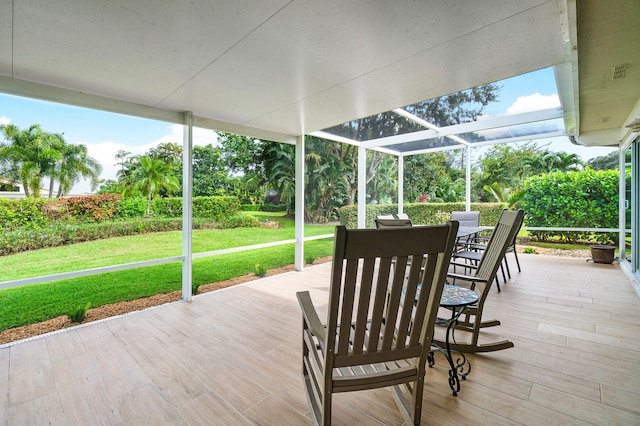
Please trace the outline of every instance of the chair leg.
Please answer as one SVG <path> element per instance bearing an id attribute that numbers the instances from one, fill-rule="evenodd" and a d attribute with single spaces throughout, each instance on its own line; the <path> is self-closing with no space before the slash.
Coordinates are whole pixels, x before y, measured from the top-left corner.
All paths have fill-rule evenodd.
<path id="1" fill-rule="evenodd" d="M 506 255 L 505 253 L 505 256 L 503 260 L 505 266 L 506 268 L 508 278 L 511 279 L 510 270 Z"/>
<path id="2" fill-rule="evenodd" d="M 514 252 L 513 250 L 514 255 L 517 265 L 518 271 L 521 272 L 521 268 L 519 262 L 516 249 L 515 248 L 514 246 Z"/>

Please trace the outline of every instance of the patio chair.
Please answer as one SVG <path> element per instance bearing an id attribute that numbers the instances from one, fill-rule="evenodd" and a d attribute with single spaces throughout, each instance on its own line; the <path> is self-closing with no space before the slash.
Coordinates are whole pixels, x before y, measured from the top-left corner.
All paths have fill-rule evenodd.
<path id="1" fill-rule="evenodd" d="M 452 211 L 450 215 L 450 219 L 458 221 L 460 227 L 479 227 L 479 221 L 480 211 Z M 463 239 L 459 239 L 456 245 L 456 252 L 464 249 L 466 245 L 477 240 L 477 234 L 473 234 L 468 236 Z"/>
<path id="2" fill-rule="evenodd" d="M 454 252 L 453 259 L 461 258 L 469 260 L 476 264 L 479 262 L 482 256 L 482 252 L 486 249 L 486 244 L 476 240 L 476 242 L 471 242 L 466 245 L 465 249 Z M 517 236 L 522 226 L 525 213 L 517 225 L 516 223 L 517 229 L 512 240 L 508 246 L 502 262 L 500 266 L 503 279 L 506 284 L 507 278 L 511 278 L 510 270 L 507 258 L 506 253 L 513 253 L 514 255 L 519 273 L 521 269 L 517 255 L 516 244 Z M 499 281 L 496 276 L 496 283 L 499 292 L 500 290 Z M 483 241 L 488 241 L 492 236 L 484 237 Z M 505 267 L 506 269 L 506 277 L 505 274 Z"/>
<path id="3" fill-rule="evenodd" d="M 445 225 L 387 229 L 361 229 L 347 230 L 343 225 L 336 228 L 326 325 L 322 325 L 308 291 L 297 293 L 303 315 L 303 361 L 302 372 L 311 414 L 316 424 L 330 425 L 333 393 L 338 393 L 385 387 L 391 387 L 394 398 L 407 424 L 420 424 L 422 397 L 426 363 L 430 348 L 439 304 L 458 226 L 457 221 Z M 410 266 L 406 265 L 413 258 Z"/>
<path id="4" fill-rule="evenodd" d="M 479 219 L 480 211 L 451 211 L 451 220 L 455 220 L 459 222 L 460 227 L 479 227 Z"/>
<path id="5" fill-rule="evenodd" d="M 447 277 L 452 280 L 454 284 L 469 287 L 477 293 L 479 297 L 477 304 L 466 307 L 464 313 L 460 318 L 457 329 L 463 329 L 471 332 L 471 340 L 466 343 L 458 342 L 451 344 L 451 348 L 460 352 L 467 353 L 487 352 L 505 349 L 513 347 L 513 343 L 507 340 L 491 343 L 479 344 L 480 329 L 501 324 L 498 320 L 482 321 L 482 311 L 492 283 L 496 277 L 497 271 L 503 261 L 507 248 L 512 242 L 520 227 L 524 214 L 523 210 L 513 211 L 504 209 L 498 222 L 477 266 L 461 265 L 474 270 L 474 274 L 467 275 L 450 272 Z M 443 341 L 436 340 L 437 345 L 446 345 Z"/>
<path id="6" fill-rule="evenodd" d="M 412 227 L 412 221 L 409 219 L 392 219 L 377 217 L 375 220 L 376 228 L 389 228 L 408 227 Z"/>

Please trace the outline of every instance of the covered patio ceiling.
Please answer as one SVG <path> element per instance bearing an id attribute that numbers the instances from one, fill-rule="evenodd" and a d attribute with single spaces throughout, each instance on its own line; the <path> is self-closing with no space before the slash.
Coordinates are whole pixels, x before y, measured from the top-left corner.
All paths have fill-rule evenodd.
<path id="1" fill-rule="evenodd" d="M 551 66 L 555 67 L 562 109 L 518 117 L 525 122 L 556 120 L 552 133 L 565 133 L 585 145 L 618 145 L 625 136 L 625 125 L 640 116 L 640 58 L 636 51 L 640 41 L 640 3 L 631 0 L 585 1 L 566 0 L 416 1 L 373 2 L 362 0 L 321 2 L 284 0 L 232 1 L 197 0 L 168 2 L 95 0 L 90 2 L 33 0 L 30 2 L 0 2 L 0 92 L 180 123 L 184 121 L 184 112 L 193 112 L 193 125 L 291 143 L 299 136 L 425 100 Z M 367 147 L 381 149 L 382 144 L 395 153 L 437 148 L 446 149 L 471 130 L 484 130 L 466 123 L 454 128 L 426 129 L 418 135 L 366 142 Z M 490 125 L 514 125 L 496 121 Z"/>

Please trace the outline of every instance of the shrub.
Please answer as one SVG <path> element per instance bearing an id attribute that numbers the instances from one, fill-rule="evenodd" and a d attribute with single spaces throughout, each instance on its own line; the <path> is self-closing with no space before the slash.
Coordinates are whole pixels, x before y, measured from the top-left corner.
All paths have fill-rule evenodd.
<path id="1" fill-rule="evenodd" d="M 562 173 L 558 172 L 531 177 L 525 180 L 518 205 L 527 212 L 526 221 L 528 226 L 535 227 L 618 228 L 618 196 L 619 174 L 617 170 L 595 171 L 588 168 L 581 172 Z M 545 240 L 555 236 L 567 242 L 582 241 L 595 241 L 603 243 L 615 240 L 617 234 L 610 233 L 543 231 L 529 231 L 532 237 Z"/>
<path id="2" fill-rule="evenodd" d="M 219 222 L 220 226 L 224 228 L 240 228 L 259 227 L 260 225 L 258 219 L 253 216 L 248 215 L 244 216 L 236 215 L 238 216 L 233 216 L 224 219 Z"/>
<path id="3" fill-rule="evenodd" d="M 115 208 L 115 213 L 114 217 L 121 219 L 140 218 L 145 215 L 146 205 L 146 199 L 143 197 L 121 197 L 117 202 Z"/>
<path id="4" fill-rule="evenodd" d="M 257 204 L 241 204 L 240 206 L 240 210 L 243 211 L 260 211 L 261 209 L 261 205 Z"/>
<path id="5" fill-rule="evenodd" d="M 117 194 L 99 194 L 94 195 L 64 198 L 52 200 L 46 203 L 44 211 L 47 218 L 51 221 L 57 221 L 62 220 L 66 221 L 87 222 L 102 222 L 111 220 L 116 211 L 116 204 L 121 195 Z"/>
<path id="6" fill-rule="evenodd" d="M 536 248 L 532 247 L 525 247 L 523 250 L 524 253 L 532 254 L 536 254 L 537 253 Z"/>
<path id="7" fill-rule="evenodd" d="M 237 197 L 227 196 L 213 196 L 209 197 L 194 197 L 193 202 L 193 216 L 196 217 L 212 219 L 217 221 L 232 216 L 239 211 L 240 204 Z"/>
<path id="8" fill-rule="evenodd" d="M 465 203 L 405 203 L 403 210 L 411 219 L 414 224 L 438 224 L 440 215 L 450 217 L 450 212 L 455 211 L 465 211 Z M 471 203 L 471 210 L 476 210 L 480 211 L 480 226 L 492 226 L 496 224 L 503 209 L 508 206 L 504 203 Z M 366 226 L 370 228 L 375 227 L 375 217 L 381 215 L 397 213 L 397 204 L 370 204 L 366 206 L 366 218 L 365 222 Z M 338 211 L 340 224 L 350 228 L 357 228 L 357 206 L 343 206 Z"/>
<path id="9" fill-rule="evenodd" d="M 264 205 L 260 206 L 260 211 L 269 212 L 277 212 L 286 211 L 287 209 L 287 205 L 285 204 L 276 204 L 278 205 L 272 204 L 262 204 Z"/>
<path id="10" fill-rule="evenodd" d="M 28 226 L 43 226 L 46 222 L 46 218 L 44 212 L 44 206 L 47 200 L 32 198 L 18 200 L 8 199 L 0 199 L 0 226 L 6 231 Z"/>
<path id="11" fill-rule="evenodd" d="M 256 264 L 255 266 L 255 270 L 254 272 L 256 276 L 263 277 L 266 275 L 267 271 L 266 266 L 265 266 L 261 264 Z"/>
<path id="12" fill-rule="evenodd" d="M 165 197 L 152 200 L 151 211 L 153 216 L 158 216 L 170 218 L 178 218 L 182 216 L 182 197 Z"/>
<path id="13" fill-rule="evenodd" d="M 71 309 L 66 315 L 72 322 L 77 323 L 81 323 L 85 318 L 87 312 L 92 304 L 89 302 L 85 305 L 81 305 Z"/>

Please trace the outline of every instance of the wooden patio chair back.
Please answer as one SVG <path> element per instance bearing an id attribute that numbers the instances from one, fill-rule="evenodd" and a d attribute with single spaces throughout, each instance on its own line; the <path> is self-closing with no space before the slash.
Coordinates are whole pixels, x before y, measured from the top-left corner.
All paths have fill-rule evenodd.
<path id="1" fill-rule="evenodd" d="M 459 327 L 468 329 L 472 334 L 470 343 L 456 343 L 451 346 L 456 350 L 468 353 L 494 351 L 513 347 L 513 343 L 508 340 L 485 344 L 478 344 L 480 329 L 486 327 L 495 326 L 500 324 L 499 320 L 482 321 L 482 311 L 492 283 L 503 260 L 507 249 L 520 229 L 524 214 L 523 210 L 512 211 L 504 209 L 489 240 L 474 274 L 467 275 L 454 273 L 449 273 L 448 277 L 452 279 L 455 284 L 460 285 L 459 280 L 465 283 L 478 294 L 479 298 L 477 304 L 465 308 L 465 319 L 459 322 Z M 469 265 L 460 265 L 467 267 Z"/>
<path id="2" fill-rule="evenodd" d="M 313 419 L 318 424 L 330 424 L 332 395 L 336 393 L 393 386 L 394 399 L 408 424 L 419 424 L 421 415 L 422 394 L 427 356 L 429 352 L 437 313 L 458 226 L 456 221 L 444 225 L 386 229 L 362 229 L 348 230 L 343 226 L 336 227 L 326 324 L 321 323 L 308 292 L 297 292 L 303 314 L 303 376 Z"/>
<path id="3" fill-rule="evenodd" d="M 503 259 L 507 249 L 513 242 L 517 233 L 521 226 L 524 213 L 522 210 L 514 211 L 504 209 L 486 246 L 474 277 L 482 279 L 477 282 L 475 289 L 483 303 L 486 298 L 488 293 L 488 289 L 495 278 Z"/>

